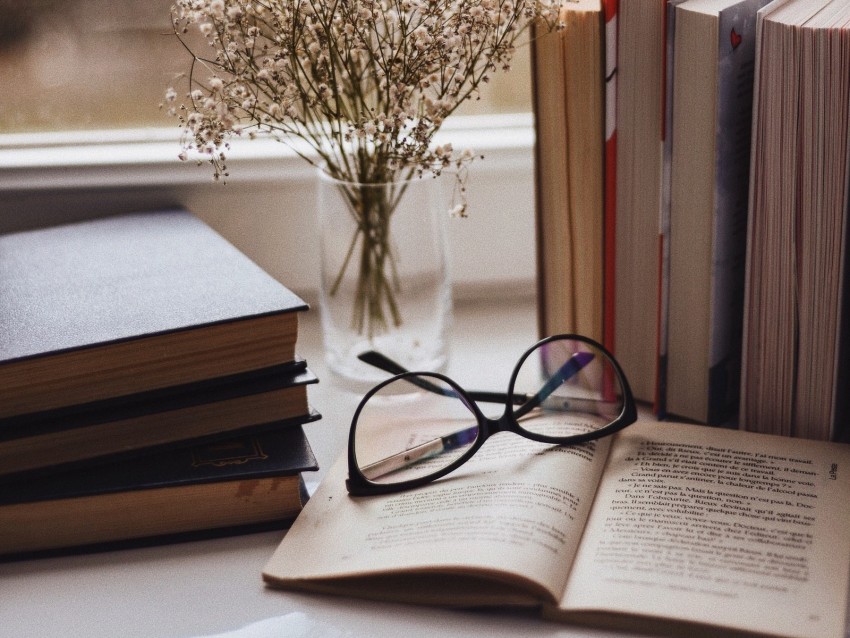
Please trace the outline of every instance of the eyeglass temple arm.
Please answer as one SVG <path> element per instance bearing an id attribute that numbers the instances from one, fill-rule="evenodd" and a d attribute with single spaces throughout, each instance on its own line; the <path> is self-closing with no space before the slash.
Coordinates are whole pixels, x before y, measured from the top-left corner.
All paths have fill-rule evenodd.
<path id="1" fill-rule="evenodd" d="M 388 357 L 374 350 L 359 353 L 358 358 L 364 362 L 394 375 L 408 372 L 410 371 Z M 476 402 L 495 403 L 504 403 L 508 401 L 508 395 L 504 393 L 485 391 L 467 391 L 468 396 Z M 409 377 L 408 381 L 425 390 L 438 394 L 445 394 L 444 390 L 439 386 L 419 377 Z M 514 403 L 518 405 L 528 401 L 528 396 L 514 396 Z"/>
<path id="2" fill-rule="evenodd" d="M 526 394 L 514 394 L 513 399 L 513 404 L 523 406 L 514 413 L 516 419 L 526 414 L 538 406 L 556 390 L 560 385 L 582 369 L 593 359 L 594 355 L 588 352 L 580 352 L 575 354 L 556 371 L 536 394 L 530 396 Z M 367 363 L 392 374 L 401 374 L 409 371 L 406 368 L 384 355 L 376 351 L 370 350 L 357 355 L 359 359 Z M 508 394 L 488 391 L 467 391 L 468 396 L 476 402 L 505 403 L 509 400 Z M 419 377 L 412 377 L 407 380 L 425 390 L 438 394 L 446 394 L 442 388 Z"/>

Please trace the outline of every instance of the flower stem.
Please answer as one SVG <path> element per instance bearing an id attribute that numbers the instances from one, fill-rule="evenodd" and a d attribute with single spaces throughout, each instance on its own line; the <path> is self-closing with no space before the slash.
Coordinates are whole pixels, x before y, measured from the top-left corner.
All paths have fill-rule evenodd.
<path id="1" fill-rule="evenodd" d="M 338 186 L 356 223 L 356 229 L 330 291 L 331 296 L 337 294 L 346 272 L 353 264 L 352 258 L 359 242 L 359 253 L 357 279 L 350 326 L 360 334 L 366 334 L 370 339 L 402 324 L 402 318 L 396 295 L 401 291 L 391 239 L 391 220 L 401 196 L 394 184 L 355 184 Z"/>

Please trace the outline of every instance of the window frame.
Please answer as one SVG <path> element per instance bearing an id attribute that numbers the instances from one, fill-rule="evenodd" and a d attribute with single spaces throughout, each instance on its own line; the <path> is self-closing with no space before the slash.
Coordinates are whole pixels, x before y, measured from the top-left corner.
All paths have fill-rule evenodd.
<path id="1" fill-rule="evenodd" d="M 194 168 L 195 158 L 182 163 L 177 157 L 180 150 L 178 128 L 140 128 L 128 129 L 0 134 L 0 195 L 10 191 L 51 189 L 112 188 L 148 184 L 179 185 L 212 182 L 212 168 L 205 164 Z M 516 169 L 527 171 L 534 143 L 533 119 L 531 113 L 457 116 L 447 121 L 436 137 L 437 143 L 451 142 L 456 149 L 470 148 L 486 156 L 485 161 L 476 161 L 473 170 L 477 173 L 492 173 Z M 248 183 L 291 178 L 300 179 L 313 173 L 313 168 L 286 145 L 260 134 L 256 139 L 234 138 L 227 156 L 231 183 Z"/>

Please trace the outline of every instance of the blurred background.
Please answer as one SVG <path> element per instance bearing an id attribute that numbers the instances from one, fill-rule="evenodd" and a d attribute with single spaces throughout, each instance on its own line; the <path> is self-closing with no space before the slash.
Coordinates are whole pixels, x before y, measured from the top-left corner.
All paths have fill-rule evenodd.
<path id="1" fill-rule="evenodd" d="M 0 0 L 0 133 L 172 126 L 176 123 L 158 108 L 167 87 L 188 68 L 189 56 L 171 32 L 170 12 L 171 0 Z M 517 53 L 513 70 L 508 74 L 498 73 L 485 88 L 480 101 L 466 103 L 464 113 L 515 113 L 531 111 L 529 60 L 528 48 L 523 48 Z"/>

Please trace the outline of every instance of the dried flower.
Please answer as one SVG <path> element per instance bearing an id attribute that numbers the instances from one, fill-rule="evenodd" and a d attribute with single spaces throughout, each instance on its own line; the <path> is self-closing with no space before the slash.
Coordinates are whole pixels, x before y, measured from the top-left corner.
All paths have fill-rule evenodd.
<path id="1" fill-rule="evenodd" d="M 184 129 L 184 151 L 196 150 L 209 155 L 217 176 L 226 170 L 215 151 L 239 130 L 267 130 L 286 143 L 299 139 L 307 141 L 319 158 L 305 157 L 310 162 L 323 164 L 332 176 L 349 181 L 386 182 L 407 174 L 435 172 L 470 161 L 472 154 L 455 155 L 450 147 L 432 147 L 432 140 L 443 121 L 465 101 L 477 95 L 478 88 L 496 69 L 507 69 L 519 36 L 536 20 L 556 28 L 561 0 L 178 0 L 171 10 L 174 30 L 192 56 L 187 103 L 175 110 Z M 194 26 L 206 38 L 208 53 L 192 51 L 183 36 Z M 171 87 L 166 94 L 166 102 L 173 103 L 177 94 Z"/>
<path id="2" fill-rule="evenodd" d="M 372 336 L 401 321 L 394 299 L 394 253 L 389 248 L 391 218 L 399 199 L 380 201 L 357 185 L 384 184 L 457 168 L 456 194 L 461 202 L 450 213 L 465 217 L 465 178 L 472 151 L 457 152 L 450 144 L 435 145 L 432 139 L 442 124 L 464 101 L 477 97 L 480 85 L 499 69 L 508 70 L 517 40 L 534 22 L 556 29 L 562 0 L 177 0 L 172 9 L 173 30 L 191 56 L 185 105 L 175 106 L 177 92 L 169 87 L 165 100 L 184 128 L 182 160 L 195 150 L 212 162 L 216 179 L 227 175 L 224 152 L 230 136 L 265 131 L 290 146 L 308 162 L 322 166 L 333 177 L 348 184 L 346 195 L 359 223 L 337 282 L 352 262 L 359 266 L 356 302 L 351 325 Z M 184 35 L 196 28 L 207 43 L 206 53 L 193 51 Z M 315 151 L 315 157 L 300 150 L 294 141 L 303 140 Z M 359 245 L 360 255 L 354 259 L 355 245 Z"/>

